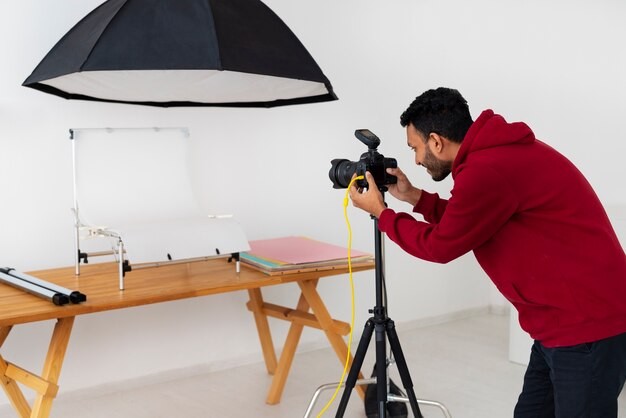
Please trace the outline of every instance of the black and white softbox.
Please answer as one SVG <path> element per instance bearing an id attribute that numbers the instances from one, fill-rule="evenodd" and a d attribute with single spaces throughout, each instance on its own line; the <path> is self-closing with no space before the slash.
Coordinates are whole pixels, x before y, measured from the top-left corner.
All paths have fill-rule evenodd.
<path id="1" fill-rule="evenodd" d="M 275 13 L 259 0 L 108 0 L 85 17 L 66 34 L 43 59 L 23 85 L 66 98 L 160 106 L 201 106 L 266 107 L 336 100 L 331 84 L 301 42 Z"/>

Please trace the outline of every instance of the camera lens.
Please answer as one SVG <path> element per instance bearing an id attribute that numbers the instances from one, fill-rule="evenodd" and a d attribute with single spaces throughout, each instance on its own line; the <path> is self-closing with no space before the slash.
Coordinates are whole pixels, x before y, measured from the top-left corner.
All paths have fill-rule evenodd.
<path id="1" fill-rule="evenodd" d="M 350 161 L 346 159 L 335 159 L 331 161 L 331 168 L 329 172 L 329 178 L 333 184 L 333 188 L 338 189 L 344 189 L 348 187 L 353 176 L 356 171 L 357 167 L 357 163 Z"/>

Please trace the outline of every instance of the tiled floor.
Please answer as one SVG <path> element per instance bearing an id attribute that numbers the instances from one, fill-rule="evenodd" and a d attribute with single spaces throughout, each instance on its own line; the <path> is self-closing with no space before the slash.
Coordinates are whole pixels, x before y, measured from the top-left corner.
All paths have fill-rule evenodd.
<path id="1" fill-rule="evenodd" d="M 109 395 L 78 398 L 61 396 L 54 403 L 51 417 L 57 418 L 179 418 L 287 418 L 302 417 L 316 388 L 320 385 L 338 380 L 341 371 L 334 353 L 329 348 L 297 355 L 280 405 L 269 406 L 264 402 L 271 380 L 261 363 L 165 383 L 160 383 Z M 520 389 L 525 367 L 507 362 L 508 318 L 503 316 L 485 315 L 412 330 L 398 328 L 399 337 L 407 360 L 418 398 L 438 401 L 447 406 L 453 418 L 489 418 L 510 417 Z M 351 398 L 345 418 L 365 418 L 362 401 L 355 393 Z M 422 405 L 422 412 L 426 418 L 444 417 L 438 409 Z M 371 344 L 363 371 L 369 372 L 373 363 L 374 349 Z M 317 414 L 333 392 L 329 391 L 322 395 L 313 415 Z M 623 392 L 620 400 L 623 407 L 619 418 L 626 418 L 626 397 Z M 13 412 L 4 407 L 0 412 L 0 418 L 15 417 Z M 324 416 L 333 418 L 338 398 Z M 400 383 L 397 371 L 393 365 L 390 372 L 393 380 Z"/>

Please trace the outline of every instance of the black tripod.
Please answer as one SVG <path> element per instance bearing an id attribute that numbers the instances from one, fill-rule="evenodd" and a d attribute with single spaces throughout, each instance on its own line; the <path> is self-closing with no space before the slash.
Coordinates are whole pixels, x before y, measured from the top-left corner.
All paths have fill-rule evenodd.
<path id="1" fill-rule="evenodd" d="M 378 228 L 378 220 L 372 216 L 374 223 L 375 245 L 376 305 L 370 312 L 375 315 L 367 320 L 346 381 L 344 391 L 335 418 L 343 417 L 353 388 L 354 388 L 372 336 L 375 332 L 376 350 L 376 381 L 378 414 L 379 418 L 387 418 L 387 397 L 386 336 L 389 341 L 391 351 L 394 355 L 403 386 L 406 391 L 414 418 L 422 418 L 410 375 L 400 344 L 393 320 L 388 317 L 383 301 L 383 269 L 382 246 L 382 235 Z M 384 193 L 386 189 L 380 188 L 384 201 Z"/>

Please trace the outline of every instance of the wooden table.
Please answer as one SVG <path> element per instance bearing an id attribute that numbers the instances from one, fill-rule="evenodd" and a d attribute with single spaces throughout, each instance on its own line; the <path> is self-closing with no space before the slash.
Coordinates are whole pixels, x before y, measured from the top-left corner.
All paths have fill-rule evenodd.
<path id="1" fill-rule="evenodd" d="M 31 275 L 86 294 L 88 302 L 59 306 L 6 285 L 0 285 L 0 349 L 14 326 L 32 322 L 57 319 L 41 375 L 33 373 L 7 361 L 0 354 L 0 383 L 14 408 L 20 417 L 44 418 L 49 416 L 52 403 L 58 392 L 58 381 L 74 321 L 76 316 L 104 311 L 247 289 L 249 296 L 248 308 L 254 316 L 268 373 L 274 375 L 267 399 L 267 404 L 277 404 L 280 400 L 302 331 L 305 326 L 322 329 L 343 365 L 348 353 L 343 337 L 349 333 L 349 324 L 332 318 L 316 289 L 319 278 L 347 273 L 347 268 L 270 276 L 243 266 L 240 273 L 236 273 L 234 265 L 223 259 L 165 266 L 134 271 L 126 275 L 124 292 L 118 289 L 117 265 L 112 263 L 82 266 L 80 276 L 75 276 L 73 267 L 32 272 Z M 301 293 L 295 309 L 267 303 L 262 298 L 261 287 L 297 282 Z M 268 316 L 292 322 L 279 360 L 277 360 L 268 321 Z M 36 398 L 31 409 L 17 382 L 35 390 Z M 374 263 L 353 266 L 353 271 L 373 269 Z M 360 397 L 364 396 L 363 387 L 357 387 Z"/>

